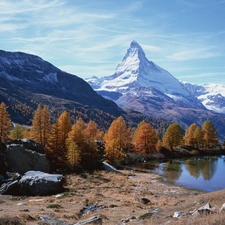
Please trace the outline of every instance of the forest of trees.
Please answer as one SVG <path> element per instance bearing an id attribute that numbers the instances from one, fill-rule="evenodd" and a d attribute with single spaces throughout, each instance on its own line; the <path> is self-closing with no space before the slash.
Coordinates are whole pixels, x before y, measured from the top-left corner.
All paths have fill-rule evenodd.
<path id="1" fill-rule="evenodd" d="M 162 138 L 160 139 L 155 129 L 148 123 L 144 121 L 140 122 L 136 128 L 128 127 L 126 122 L 122 116 L 114 120 L 106 132 L 101 131 L 96 123 L 91 120 L 86 124 L 82 118 L 77 118 L 74 124 L 71 124 L 71 119 L 68 111 L 63 111 L 59 116 L 54 124 L 51 123 L 51 115 L 48 107 L 39 105 L 34 113 L 31 127 L 24 127 L 18 124 L 13 126 L 5 104 L 1 102 L 0 107 L 0 142 L 6 142 L 9 138 L 13 139 L 18 138 L 29 138 L 43 145 L 47 156 L 55 167 L 66 167 L 72 170 L 83 167 L 88 168 L 95 168 L 100 161 L 104 159 L 111 163 L 115 163 L 125 158 L 128 153 L 149 154 L 159 151 L 162 147 L 172 152 L 174 147 L 181 145 L 191 146 L 197 149 L 202 150 L 218 144 L 218 139 L 216 130 L 212 122 L 208 120 L 203 123 L 202 128 L 195 123 L 192 124 L 184 131 L 178 122 L 172 123 L 166 130 Z"/>

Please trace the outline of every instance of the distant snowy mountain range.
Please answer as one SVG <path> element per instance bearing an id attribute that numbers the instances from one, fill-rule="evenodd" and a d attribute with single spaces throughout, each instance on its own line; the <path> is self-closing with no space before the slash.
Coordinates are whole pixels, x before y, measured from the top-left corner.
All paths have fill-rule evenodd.
<path id="1" fill-rule="evenodd" d="M 212 84 L 196 85 L 188 83 L 183 83 L 184 87 L 192 94 L 197 97 L 206 108 L 215 112 L 225 114 L 225 85 L 221 84 Z"/>
<path id="2" fill-rule="evenodd" d="M 92 87 L 97 92 L 104 97 L 117 103 L 120 107 L 138 111 L 147 115 L 150 115 L 157 118 L 164 118 L 173 121 L 178 121 L 185 127 L 196 121 L 200 126 L 204 120 L 209 119 L 213 121 L 218 121 L 219 118 L 225 120 L 225 85 L 214 84 L 198 85 L 183 83 L 178 80 L 167 71 L 146 58 L 145 54 L 141 46 L 136 41 L 132 41 L 129 48 L 122 61 L 117 67 L 115 73 L 112 75 L 99 78 L 95 76 L 90 78 L 85 79 Z"/>

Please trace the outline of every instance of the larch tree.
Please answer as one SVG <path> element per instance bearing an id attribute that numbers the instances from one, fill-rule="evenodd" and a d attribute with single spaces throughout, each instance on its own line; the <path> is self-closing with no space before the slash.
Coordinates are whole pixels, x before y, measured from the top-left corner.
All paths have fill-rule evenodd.
<path id="1" fill-rule="evenodd" d="M 203 134 L 201 129 L 198 125 L 194 131 L 194 134 L 193 134 L 195 142 L 196 140 L 195 147 L 201 149 L 203 146 Z"/>
<path id="2" fill-rule="evenodd" d="M 102 160 L 104 153 L 102 146 L 104 133 L 98 129 L 97 125 L 94 121 L 90 120 L 83 132 L 85 140 L 86 146 L 82 153 L 83 158 L 82 163 L 86 163 L 86 165 L 90 165 L 89 169 L 90 168 L 95 168 L 100 160 Z M 91 166 L 90 164 L 91 161 Z"/>
<path id="3" fill-rule="evenodd" d="M 83 119 L 80 117 L 76 120 L 75 124 L 81 128 L 81 130 L 84 130 L 86 127 L 87 126 Z"/>
<path id="4" fill-rule="evenodd" d="M 183 135 L 183 131 L 179 123 L 175 122 L 176 123 L 172 123 L 167 129 L 164 135 L 163 136 L 162 143 L 163 141 L 163 146 L 171 150 L 172 148 L 181 144 L 182 142 Z"/>
<path id="5" fill-rule="evenodd" d="M 147 123 L 143 123 L 139 128 L 138 126 L 138 131 L 137 135 L 134 149 L 139 152 L 147 153 L 148 154 L 156 150 L 156 145 L 158 141 L 158 136 L 156 132 L 151 125 Z"/>
<path id="6" fill-rule="evenodd" d="M 128 129 L 126 123 L 122 115 L 112 122 L 109 128 L 104 137 L 105 143 L 105 155 L 108 160 L 113 163 L 114 162 L 123 158 L 125 152 L 127 151 L 131 144 L 131 133 L 129 127 Z"/>
<path id="7" fill-rule="evenodd" d="M 71 131 L 68 134 L 68 136 L 66 140 L 66 144 L 67 150 L 71 142 L 75 142 L 78 146 L 82 153 L 82 149 L 86 148 L 85 147 L 85 140 L 82 128 L 80 127 L 79 123 L 75 123 L 72 127 Z"/>
<path id="8" fill-rule="evenodd" d="M 97 125 L 94 121 L 90 120 L 86 126 L 84 130 L 84 135 L 85 139 L 90 140 L 101 140 L 102 142 L 103 138 L 104 133 L 98 129 Z"/>
<path id="9" fill-rule="evenodd" d="M 137 127 L 134 131 L 132 138 L 132 142 L 135 143 L 136 143 L 136 141 L 139 131 L 140 127 L 144 124 L 145 124 L 145 121 L 141 121 L 137 126 Z"/>
<path id="10" fill-rule="evenodd" d="M 74 168 L 74 167 L 79 165 L 81 160 L 80 151 L 78 145 L 77 146 L 76 142 L 72 141 L 73 142 L 70 142 L 67 153 L 67 158 L 69 163 L 72 168 Z"/>
<path id="11" fill-rule="evenodd" d="M 65 152 L 63 152 L 60 142 L 60 132 L 58 120 L 57 120 L 55 124 L 52 125 L 52 128 L 49 136 L 48 137 L 48 145 L 46 149 L 46 153 L 53 163 L 53 165 L 57 166 L 61 165 L 59 166 L 65 165 Z"/>
<path id="12" fill-rule="evenodd" d="M 219 143 L 218 142 L 217 132 L 215 128 L 213 123 L 209 120 L 207 120 L 203 123 L 202 127 L 203 139 L 205 144 L 205 148 L 206 146 L 207 148 L 211 145 L 215 145 Z"/>
<path id="13" fill-rule="evenodd" d="M 7 111 L 7 107 L 3 101 L 0 105 L 0 142 L 5 142 L 8 138 L 9 131 L 12 125 L 11 126 L 11 121 L 9 115 Z"/>
<path id="14" fill-rule="evenodd" d="M 71 130 L 72 125 L 71 124 L 70 117 L 67 111 L 63 111 L 61 115 L 60 115 L 58 119 L 59 131 L 60 138 L 59 139 L 60 144 L 62 149 L 65 149 L 66 152 L 66 139 L 68 138 L 68 134 Z"/>
<path id="15" fill-rule="evenodd" d="M 32 121 L 31 136 L 33 140 L 41 144 L 46 148 L 48 136 L 50 132 L 51 128 L 50 118 L 50 114 L 49 110 L 47 106 L 45 106 L 42 108 L 40 104 L 39 104 L 36 111 L 34 113 L 33 119 Z"/>
<path id="16" fill-rule="evenodd" d="M 32 119 L 31 135 L 32 139 L 37 142 L 41 144 L 42 144 L 43 140 L 43 133 L 42 128 L 43 130 L 42 117 L 42 108 L 40 104 L 39 104 L 35 112 L 34 111 L 33 121 Z"/>
<path id="17" fill-rule="evenodd" d="M 43 131 L 42 139 L 42 143 L 43 147 L 47 147 L 48 137 L 51 131 L 51 121 L 50 123 L 51 117 L 50 112 L 48 106 L 45 105 L 42 110 L 42 121 L 43 127 L 42 131 Z"/>
<path id="18" fill-rule="evenodd" d="M 195 147 L 199 146 L 197 145 L 197 141 L 200 141 L 199 137 L 200 139 L 200 137 L 198 133 L 197 132 L 198 132 L 200 128 L 198 127 L 196 123 L 194 123 L 190 125 L 185 132 L 185 134 L 183 138 L 185 146 L 186 145 Z M 196 132 L 197 129 L 198 131 Z"/>

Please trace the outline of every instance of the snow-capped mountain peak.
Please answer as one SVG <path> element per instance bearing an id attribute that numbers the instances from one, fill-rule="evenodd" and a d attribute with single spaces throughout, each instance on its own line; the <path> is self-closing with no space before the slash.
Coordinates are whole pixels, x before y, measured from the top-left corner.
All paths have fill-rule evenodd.
<path id="1" fill-rule="evenodd" d="M 116 92 L 121 94 L 116 96 L 125 96 L 129 93 L 129 96 L 136 96 L 140 95 L 140 88 L 145 90 L 145 96 L 147 92 L 152 95 L 152 90 L 156 90 L 158 94 L 160 91 L 166 99 L 168 97 L 173 101 L 182 101 L 186 103 L 184 104 L 198 105 L 198 108 L 201 104 L 197 101 L 193 101 L 193 97 L 180 82 L 167 71 L 162 68 L 158 66 L 153 62 L 148 60 L 142 48 L 136 41 L 132 41 L 121 63 L 119 63 L 114 74 L 112 76 L 108 76 L 97 79 L 95 76 L 86 80 L 95 90 L 102 93 L 104 92 L 104 97 L 112 98 L 107 96 L 107 92 Z M 188 104 L 187 98 L 189 98 L 192 97 L 192 99 Z M 121 103 L 117 102 L 117 104 L 121 105 Z"/>

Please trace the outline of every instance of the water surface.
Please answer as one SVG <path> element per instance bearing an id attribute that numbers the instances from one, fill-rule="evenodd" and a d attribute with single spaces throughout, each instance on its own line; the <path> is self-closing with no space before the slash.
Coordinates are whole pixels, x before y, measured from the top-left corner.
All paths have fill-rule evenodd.
<path id="1" fill-rule="evenodd" d="M 186 187 L 208 192 L 212 192 L 218 190 L 225 189 L 225 156 L 213 156 L 208 157 L 198 157 L 186 159 L 175 160 L 171 160 L 163 163 L 159 163 L 154 171 L 163 175 L 164 181 L 174 183 L 174 184 Z"/>

